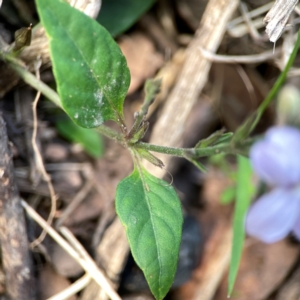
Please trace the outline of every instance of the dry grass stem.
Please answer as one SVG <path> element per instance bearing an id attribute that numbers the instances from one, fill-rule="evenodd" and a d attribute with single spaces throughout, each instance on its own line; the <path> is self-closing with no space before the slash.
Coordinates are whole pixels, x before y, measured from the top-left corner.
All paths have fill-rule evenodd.
<path id="1" fill-rule="evenodd" d="M 240 10 L 243 18 L 248 29 L 250 35 L 253 39 L 258 41 L 263 39 L 261 35 L 258 32 L 249 15 L 248 9 L 245 3 L 241 2 L 240 3 Z"/>
<path id="2" fill-rule="evenodd" d="M 298 69 L 293 69 L 288 72 L 288 76 L 289 78 L 296 77 L 300 76 L 300 68 L 296 68 Z"/>
<path id="3" fill-rule="evenodd" d="M 204 57 L 205 57 L 211 61 L 221 63 L 228 63 L 232 64 L 236 63 L 247 64 L 251 64 L 265 62 L 265 61 L 277 58 L 281 53 L 283 48 L 279 47 L 275 51 L 274 53 L 273 50 L 262 52 L 264 53 L 249 55 L 232 55 L 234 56 L 226 55 L 222 55 L 213 53 L 201 47 L 199 47 L 199 49 Z"/>
<path id="4" fill-rule="evenodd" d="M 239 1 L 235 0 L 210 0 L 207 5 L 195 37 L 187 49 L 187 55 L 181 72 L 175 86 L 169 95 L 165 105 L 161 113 L 161 116 L 154 126 L 150 142 L 154 144 L 165 145 L 176 147 L 182 146 L 182 136 L 187 119 L 195 104 L 206 82 L 211 65 L 211 61 L 205 58 L 198 50 L 199 47 L 204 47 L 211 52 L 215 52 L 218 48 L 221 42 L 226 29 L 226 25 L 238 5 Z M 147 169 L 157 176 L 162 176 L 166 171 L 156 168 L 151 165 L 146 163 Z M 162 155 L 157 155 L 158 158 L 163 160 L 166 165 L 170 162 L 170 158 Z"/>
<path id="5" fill-rule="evenodd" d="M 269 10 L 271 9 L 274 4 L 274 1 L 272 1 L 268 3 L 253 10 L 247 13 L 248 17 L 251 18 L 257 17 L 265 13 Z M 228 22 L 227 26 L 226 26 L 228 30 L 230 30 L 234 28 L 236 26 L 244 22 L 244 20 L 243 16 L 240 16 Z"/>
<path id="6" fill-rule="evenodd" d="M 229 35 L 234 38 L 240 38 L 247 34 L 249 34 L 249 30 L 247 25 L 244 23 L 242 23 L 229 30 L 228 31 Z M 257 29 L 263 28 L 265 25 L 263 22 L 261 17 L 252 20 L 252 26 L 254 26 L 256 30 Z"/>
<path id="7" fill-rule="evenodd" d="M 264 22 L 267 23 L 266 30 L 267 33 L 271 42 L 276 43 L 276 42 L 280 37 L 285 27 L 290 15 L 293 11 L 295 7 L 298 2 L 298 0 L 276 0 L 275 4 L 273 6 L 264 19 Z"/>
<path id="8" fill-rule="evenodd" d="M 66 227 L 63 226 L 59 228 L 59 230 L 64 237 L 79 254 L 85 261 L 91 261 L 93 264 L 94 262 L 89 255 L 83 246 L 79 242 L 70 230 Z"/>
<path id="9" fill-rule="evenodd" d="M 300 9 L 299 5 L 296 5 L 294 9 L 295 13 L 298 15 L 300 15 Z"/>
<path id="10" fill-rule="evenodd" d="M 30 217 L 38 223 L 57 243 L 73 258 L 79 263 L 82 267 L 97 283 L 107 294 L 112 300 L 121 300 L 120 296 L 115 292 L 111 285 L 111 284 L 102 272 L 96 265 L 92 259 L 87 255 L 82 256 L 83 253 L 79 253 L 64 239 L 39 215 L 24 201 L 22 199 L 21 203 L 24 208 Z"/>
<path id="11" fill-rule="evenodd" d="M 72 296 L 79 292 L 87 286 L 90 282 L 92 278 L 87 274 L 85 274 L 85 275 L 76 281 L 71 285 L 67 288 L 59 293 L 47 299 L 48 300 L 66 300 L 70 298 Z"/>
<path id="12" fill-rule="evenodd" d="M 64 210 L 61 215 L 58 221 L 57 222 L 56 226 L 59 227 L 63 224 L 66 220 L 74 211 L 78 206 L 84 199 L 91 189 L 94 183 L 93 180 L 86 179 L 88 180 L 86 182 L 81 189 L 75 196 L 70 204 Z"/>
<path id="13" fill-rule="evenodd" d="M 73 171 L 81 171 L 85 174 L 91 172 L 91 164 L 89 163 L 74 163 L 70 162 L 72 163 L 56 163 L 48 164 L 45 166 L 47 171 L 60 171 L 64 170 Z"/>
<path id="14" fill-rule="evenodd" d="M 249 32 L 248 27 L 245 23 L 245 16 L 241 16 L 234 19 L 227 24 L 227 30 L 230 36 L 237 38 L 241 37 Z M 251 24 L 255 29 L 256 30 L 263 27 L 264 25 L 261 15 L 266 13 L 273 6 L 274 2 L 272 1 L 258 8 L 246 13 L 246 17 L 251 20 Z M 257 16 L 258 18 L 253 20 L 253 18 L 256 18 Z"/>
<path id="15" fill-rule="evenodd" d="M 49 190 L 51 202 L 51 207 L 47 222 L 51 226 L 56 210 L 56 202 L 57 198 L 55 194 L 54 188 L 52 183 L 51 178 L 47 172 L 44 165 L 42 156 L 39 149 L 36 141 L 38 124 L 37 110 L 37 106 L 41 93 L 39 90 L 33 102 L 32 108 L 33 112 L 33 123 L 32 146 L 33 150 L 37 168 L 42 175 L 43 179 L 47 184 Z M 42 242 L 46 235 L 46 231 L 44 229 L 40 236 L 35 240 L 31 244 L 32 249 Z M 40 79 L 39 71 L 37 67 L 36 72 L 37 79 Z"/>
<path id="16" fill-rule="evenodd" d="M 237 64 L 236 69 L 242 80 L 243 81 L 246 88 L 249 94 L 250 99 L 253 104 L 254 107 L 257 102 L 257 98 L 254 87 L 247 73 L 242 66 L 238 65 Z"/>

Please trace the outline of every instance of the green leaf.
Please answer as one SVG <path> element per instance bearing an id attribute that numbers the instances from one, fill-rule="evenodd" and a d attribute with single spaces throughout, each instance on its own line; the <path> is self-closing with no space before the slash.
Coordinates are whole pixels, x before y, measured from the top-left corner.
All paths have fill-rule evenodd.
<path id="1" fill-rule="evenodd" d="M 234 215 L 233 226 L 233 238 L 231 254 L 230 268 L 229 272 L 228 289 L 228 296 L 232 293 L 233 288 L 236 278 L 241 257 L 245 236 L 244 226 L 244 222 L 246 214 L 248 209 L 254 192 L 254 188 L 252 184 L 251 179 L 252 171 L 250 163 L 248 159 L 242 156 L 238 156 L 237 186 L 236 189 L 236 198 Z"/>
<path id="2" fill-rule="evenodd" d="M 110 119 L 119 122 L 123 119 L 123 104 L 130 82 L 130 76 L 126 61 L 118 46 L 107 31 L 94 20 L 90 18 L 81 12 L 73 8 L 65 2 L 60 0 L 36 0 L 39 15 L 42 23 L 49 37 L 50 47 L 50 52 L 53 65 L 53 69 L 62 103 L 63 107 L 70 117 L 79 125 L 83 127 L 90 128 L 96 127 L 100 125 L 105 121 Z"/>
<path id="3" fill-rule="evenodd" d="M 61 121 L 56 122 L 56 126 L 60 134 L 67 139 L 74 142 L 81 144 L 85 151 L 90 155 L 95 158 L 100 158 L 103 154 L 103 144 L 102 139 L 98 132 L 92 129 L 83 128 L 77 125 L 70 119 L 66 119 Z"/>
<path id="4" fill-rule="evenodd" d="M 24 47 L 29 46 L 31 42 L 32 30 L 32 24 L 30 24 L 30 26 L 26 28 L 24 27 L 21 28 L 15 32 L 15 44 L 13 48 L 13 51 L 16 52 L 20 52 Z"/>
<path id="5" fill-rule="evenodd" d="M 154 165 L 158 167 L 162 168 L 164 167 L 164 163 L 159 159 L 147 150 L 145 149 L 143 149 L 139 148 L 141 149 L 136 149 L 137 153 L 140 157 L 145 159 Z"/>
<path id="6" fill-rule="evenodd" d="M 116 197 L 116 210 L 119 217 L 126 230 L 127 235 L 133 256 L 136 262 L 143 272 L 151 290 L 156 299 L 163 299 L 172 285 L 176 271 L 180 244 L 183 219 L 180 202 L 174 188 L 162 180 L 151 175 L 144 169 L 139 169 L 135 168 L 132 174 L 120 182 L 117 188 Z"/>
<path id="7" fill-rule="evenodd" d="M 215 132 L 208 137 L 199 141 L 195 146 L 195 148 L 203 148 L 218 144 L 225 143 L 229 142 L 231 138 L 233 135 L 233 133 L 229 132 L 228 133 L 224 133 L 224 129 L 222 129 Z"/>
<path id="8" fill-rule="evenodd" d="M 130 28 L 139 18 L 143 14 L 154 4 L 156 0 L 104 0 L 102 4 L 101 10 L 98 17 L 97 16 L 97 21 L 108 30 L 113 37 L 115 37 L 126 30 Z"/>
<path id="9" fill-rule="evenodd" d="M 202 163 L 201 164 L 199 160 L 190 158 L 187 156 L 185 156 L 186 159 L 192 163 L 201 171 L 205 173 L 207 173 L 207 169 Z"/>

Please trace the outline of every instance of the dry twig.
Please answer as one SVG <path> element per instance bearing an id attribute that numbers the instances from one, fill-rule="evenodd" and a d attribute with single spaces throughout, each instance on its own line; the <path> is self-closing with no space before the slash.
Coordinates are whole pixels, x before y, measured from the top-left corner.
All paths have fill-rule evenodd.
<path id="1" fill-rule="evenodd" d="M 42 92 L 38 91 L 32 106 L 33 114 L 33 124 L 32 145 L 36 161 L 36 165 L 47 185 L 49 190 L 51 201 L 51 208 L 49 216 L 47 220 L 48 225 L 49 224 L 50 226 L 52 222 L 56 211 L 56 200 L 57 200 L 51 178 L 47 172 L 46 172 L 41 153 L 36 142 L 38 124 L 37 111 L 37 106 L 41 93 Z M 41 235 L 34 241 L 31 244 L 32 249 L 42 242 L 46 235 L 46 231 L 42 231 Z M 40 79 L 38 68 L 37 67 L 36 74 L 37 78 Z"/>
<path id="2" fill-rule="evenodd" d="M 240 16 L 230 21 L 227 25 L 227 30 L 230 35 L 231 36 L 237 38 L 241 37 L 246 34 L 248 33 L 248 27 L 245 23 L 244 20 L 244 16 Z M 261 15 L 265 13 L 272 7 L 274 2 L 272 1 L 251 11 L 247 13 L 247 18 L 251 19 L 251 22 L 252 26 L 256 29 L 261 28 L 264 26 Z M 255 19 L 252 19 L 256 17 L 259 17 Z"/>
<path id="3" fill-rule="evenodd" d="M 222 55 L 213 53 L 208 51 L 203 48 L 199 47 L 200 51 L 201 51 L 202 55 L 211 61 L 221 63 L 234 63 L 249 64 L 260 63 L 269 60 L 274 59 L 278 57 L 282 51 L 281 47 L 276 49 L 275 52 L 273 50 L 269 51 L 266 51 L 262 53 L 250 55 Z"/>
<path id="4" fill-rule="evenodd" d="M 112 300 L 121 300 L 118 294 L 113 289 L 111 284 L 89 255 L 85 252 L 82 251 L 82 246 L 79 253 L 77 250 L 81 246 L 76 243 L 77 249 L 74 248 L 64 239 L 50 226 L 47 223 L 43 218 L 36 213 L 34 209 L 33 209 L 24 201 L 20 202 L 30 217 L 36 221 L 65 251 L 79 263 L 82 267 L 90 276 L 90 277 L 94 279 L 97 284 L 103 288 L 103 289 Z M 74 245 L 74 238 L 72 242 Z"/>
<path id="5" fill-rule="evenodd" d="M 200 46 L 211 52 L 215 52 L 220 44 L 226 29 L 226 25 L 232 14 L 238 6 L 238 0 L 210 0 L 203 15 L 199 28 L 194 39 L 189 46 L 186 53 L 186 59 L 182 71 L 174 88 L 168 97 L 160 118 L 155 125 L 150 142 L 156 144 L 177 147 L 181 146 L 183 132 L 188 116 L 197 100 L 202 89 L 206 82 L 209 70 L 211 65 L 211 61 L 204 57 L 199 50 Z M 166 171 L 156 168 L 151 165 L 147 164 L 147 168 L 157 176 L 162 176 Z M 169 161 L 169 157 L 161 155 L 156 155 L 167 164 Z"/>
<path id="6" fill-rule="evenodd" d="M 245 22 L 248 29 L 250 35 L 253 39 L 259 41 L 263 39 L 259 33 L 258 32 L 256 28 L 253 24 L 250 16 L 249 15 L 248 9 L 245 3 L 241 2 L 240 5 L 240 10 L 243 18 Z"/>
<path id="7" fill-rule="evenodd" d="M 293 11 L 295 7 L 298 2 L 298 0 L 276 0 L 275 4 L 273 6 L 264 19 L 264 22 L 267 23 L 266 30 L 267 33 L 271 42 L 276 43 L 276 42 L 280 37 L 285 27 L 290 15 Z"/>
<path id="8" fill-rule="evenodd" d="M 91 279 L 90 275 L 86 274 L 72 284 L 70 286 L 59 293 L 47 299 L 48 300 L 64 300 L 68 299 L 72 296 L 79 292 L 84 288 L 90 283 Z"/>
<path id="9" fill-rule="evenodd" d="M 11 153 L 9 147 L 5 124 L 0 114 L 0 201 L 0 236 L 2 261 L 5 273 L 7 296 L 8 294 L 10 300 L 22 300 L 35 299 L 34 295 L 33 278 L 31 269 L 32 265 L 29 249 L 24 214 L 20 203 L 20 199 L 15 181 Z"/>

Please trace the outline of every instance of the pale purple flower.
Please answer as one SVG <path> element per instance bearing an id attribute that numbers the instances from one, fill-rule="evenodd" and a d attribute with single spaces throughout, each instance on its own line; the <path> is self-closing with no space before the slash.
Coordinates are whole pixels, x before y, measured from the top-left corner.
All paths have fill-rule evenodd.
<path id="1" fill-rule="evenodd" d="M 293 127 L 285 126 L 281 127 L 273 127 L 267 131 L 264 139 L 254 144 L 250 151 L 250 158 L 254 171 L 260 179 L 273 188 L 270 192 L 259 198 L 250 208 L 246 220 L 246 230 L 248 234 L 261 240 L 267 243 L 272 243 L 280 240 L 285 237 L 292 231 L 296 237 L 300 240 L 300 130 Z"/>

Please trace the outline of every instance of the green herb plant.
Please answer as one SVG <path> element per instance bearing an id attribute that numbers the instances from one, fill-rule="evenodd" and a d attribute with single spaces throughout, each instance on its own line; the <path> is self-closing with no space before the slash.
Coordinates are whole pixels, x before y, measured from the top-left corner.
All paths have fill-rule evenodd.
<path id="1" fill-rule="evenodd" d="M 174 148 L 141 142 L 150 124 L 146 120 L 148 109 L 159 91 L 160 80 L 149 80 L 145 86 L 145 99 L 140 110 L 134 117 L 134 125 L 130 128 L 126 125 L 123 114 L 123 106 L 130 82 L 130 75 L 125 58 L 109 32 L 97 22 L 60 0 L 36 0 L 39 17 L 49 38 L 49 45 L 54 74 L 56 81 L 58 94 L 26 70 L 23 64 L 10 52 L 0 51 L 0 58 L 8 63 L 20 76 L 23 80 L 41 92 L 49 99 L 64 110 L 74 123 L 85 129 L 94 129 L 121 144 L 130 151 L 134 164 L 132 173 L 120 182 L 117 188 L 115 201 L 116 211 L 125 229 L 134 259 L 143 272 L 155 299 L 164 299 L 171 286 L 176 272 L 181 236 L 183 218 L 180 201 L 173 187 L 168 183 L 151 175 L 142 165 L 142 159 L 146 159 L 156 166 L 163 168 L 163 163 L 152 152 L 162 153 L 185 158 L 204 170 L 198 158 L 219 154 L 247 155 L 248 150 L 254 139 L 248 137 L 283 82 L 297 52 L 300 41 L 299 36 L 287 66 L 280 76 L 267 98 L 251 116 L 242 125 L 235 134 L 218 132 L 200 142 L 193 148 Z M 237 174 L 237 208 L 234 219 L 234 234 L 230 272 L 229 293 L 231 293 L 237 271 L 244 238 L 243 217 L 249 204 L 252 190 L 245 182 L 250 177 L 249 164 L 245 157 L 238 156 L 239 170 Z M 110 119 L 119 125 L 119 131 L 113 130 L 103 124 Z"/>

